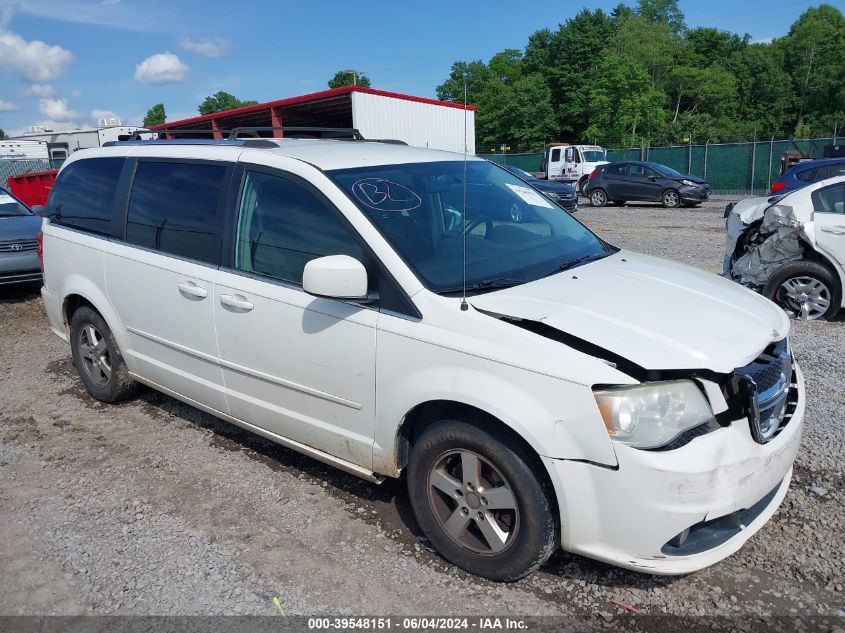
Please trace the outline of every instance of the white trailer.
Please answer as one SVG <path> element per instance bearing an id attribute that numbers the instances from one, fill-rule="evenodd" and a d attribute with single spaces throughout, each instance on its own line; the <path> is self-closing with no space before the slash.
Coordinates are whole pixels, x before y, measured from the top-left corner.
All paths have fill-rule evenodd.
<path id="1" fill-rule="evenodd" d="M 33 140 L 46 142 L 50 159 L 61 160 L 66 158 L 72 153 L 81 149 L 101 147 L 108 141 L 128 140 L 136 130 L 145 129 L 134 126 L 122 126 L 120 119 L 112 117 L 101 119 L 97 128 L 80 128 L 60 131 L 48 129 L 43 126 L 34 126 L 21 136 L 12 137 L 8 140 Z"/>
<path id="2" fill-rule="evenodd" d="M 46 141 L 36 140 L 4 140 L 0 142 L 0 160 L 45 160 L 49 159 L 48 145 Z"/>

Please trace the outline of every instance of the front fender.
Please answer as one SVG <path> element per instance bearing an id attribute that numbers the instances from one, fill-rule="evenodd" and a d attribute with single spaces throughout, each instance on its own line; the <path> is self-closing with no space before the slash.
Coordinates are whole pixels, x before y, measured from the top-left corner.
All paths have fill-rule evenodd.
<path id="1" fill-rule="evenodd" d="M 375 426 L 374 471 L 395 476 L 400 470 L 396 456 L 397 436 L 400 423 L 413 408 L 422 403 L 439 400 L 458 402 L 477 408 L 497 418 L 518 434 L 541 456 L 563 459 L 585 460 L 609 466 L 616 466 L 616 457 L 589 387 L 381 330 L 378 335 L 376 389 L 379 395 Z"/>

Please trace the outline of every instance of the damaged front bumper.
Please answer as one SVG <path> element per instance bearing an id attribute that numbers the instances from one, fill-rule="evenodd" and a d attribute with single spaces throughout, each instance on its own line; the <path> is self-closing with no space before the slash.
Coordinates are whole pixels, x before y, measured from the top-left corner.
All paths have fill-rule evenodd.
<path id="1" fill-rule="evenodd" d="M 761 289 L 775 271 L 786 264 L 803 258 L 805 240 L 803 223 L 795 217 L 792 207 L 772 203 L 770 199 L 751 198 L 740 202 L 726 209 L 726 243 L 723 264 L 723 276 L 757 290 Z"/>
<path id="2" fill-rule="evenodd" d="M 800 369 L 794 365 L 794 381 L 790 390 L 790 413 L 780 432 L 767 444 L 754 441 L 748 419 L 738 419 L 725 427 L 697 438 L 677 449 L 665 451 L 645 451 L 615 443 L 618 467 L 613 469 L 589 463 L 543 458 L 560 500 L 562 546 L 565 550 L 634 570 L 663 575 L 690 573 L 716 563 L 738 550 L 774 514 L 784 497 L 792 476 L 792 467 L 800 442 L 805 407 L 803 380 Z"/>

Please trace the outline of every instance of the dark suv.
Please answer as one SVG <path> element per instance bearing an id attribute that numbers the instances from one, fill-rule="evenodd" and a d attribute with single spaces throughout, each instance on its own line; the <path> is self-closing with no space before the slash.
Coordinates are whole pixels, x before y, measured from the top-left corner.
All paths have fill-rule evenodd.
<path id="1" fill-rule="evenodd" d="M 832 159 L 811 160 L 799 163 L 788 170 L 775 181 L 771 188 L 771 193 L 784 194 L 799 189 L 809 184 L 837 176 L 845 175 L 845 158 L 830 158 Z"/>
<path id="2" fill-rule="evenodd" d="M 638 201 L 661 202 L 665 207 L 694 206 L 707 200 L 710 194 L 710 185 L 704 180 L 696 176 L 682 174 L 674 169 L 658 163 L 641 161 L 625 161 L 605 164 L 595 169 L 589 177 L 585 192 L 592 206 L 604 206 L 609 201 L 615 204 L 623 204 L 628 201 Z"/>

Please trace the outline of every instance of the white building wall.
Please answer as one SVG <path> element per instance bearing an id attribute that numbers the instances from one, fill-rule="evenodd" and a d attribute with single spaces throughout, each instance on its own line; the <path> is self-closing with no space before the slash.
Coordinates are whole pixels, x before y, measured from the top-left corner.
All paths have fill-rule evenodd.
<path id="1" fill-rule="evenodd" d="M 431 148 L 464 153 L 464 117 L 466 112 L 466 133 L 468 154 L 475 154 L 475 142 L 474 111 L 445 106 L 358 92 L 352 92 L 352 101 L 353 126 L 358 129 L 365 138 L 402 140 L 412 146 Z"/>

